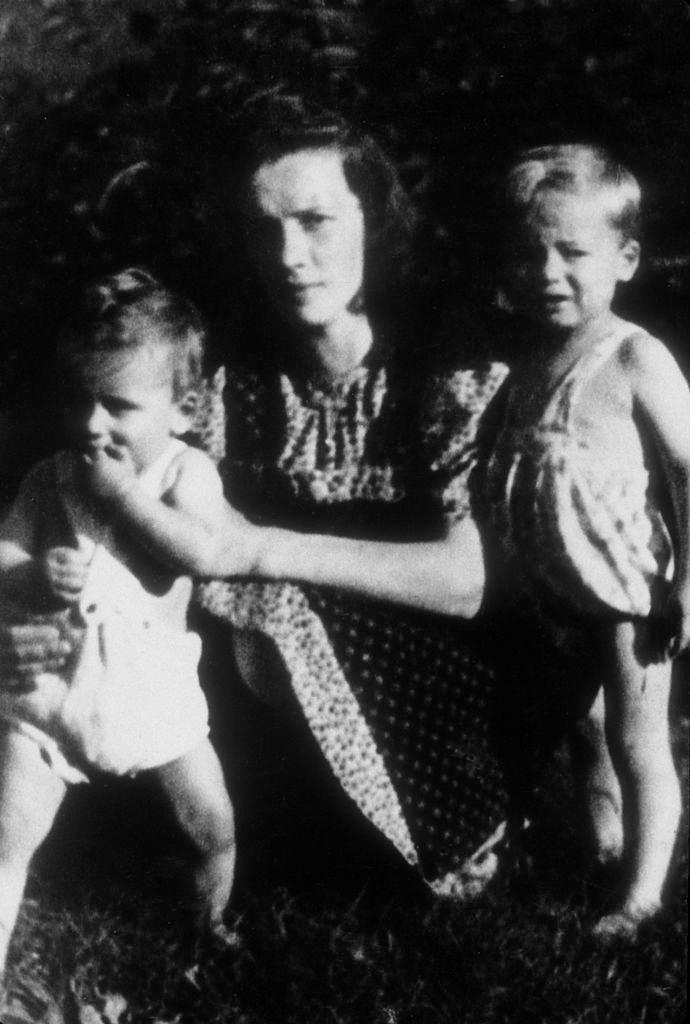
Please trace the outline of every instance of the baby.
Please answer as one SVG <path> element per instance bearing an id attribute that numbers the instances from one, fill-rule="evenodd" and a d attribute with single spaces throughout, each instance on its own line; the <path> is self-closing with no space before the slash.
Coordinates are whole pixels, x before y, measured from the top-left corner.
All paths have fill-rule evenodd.
<path id="1" fill-rule="evenodd" d="M 225 510 L 221 484 L 211 460 L 179 439 L 190 427 L 201 377 L 204 332 L 196 310 L 136 268 L 102 280 L 87 292 L 83 309 L 59 341 L 57 366 L 69 448 L 32 469 L 0 528 L 0 597 L 30 621 L 58 621 L 76 651 L 62 674 L 44 672 L 23 680 L 3 670 L 0 692 L 0 982 L 32 855 L 48 833 L 69 784 L 88 780 L 94 772 L 130 775 L 152 771 L 195 855 L 199 921 L 218 930 L 232 889 L 235 855 L 233 812 L 219 762 L 209 740 L 206 703 L 197 678 L 200 639 L 186 628 L 192 583 L 187 574 L 209 564 Z"/>
<path id="2" fill-rule="evenodd" d="M 659 909 L 679 821 L 680 791 L 669 744 L 668 709 L 672 657 L 687 647 L 690 636 L 690 396 L 684 377 L 666 347 L 641 328 L 616 316 L 611 307 L 618 284 L 630 280 L 638 267 L 640 189 L 633 175 L 603 150 L 588 145 L 557 145 L 524 152 L 512 167 L 506 185 L 505 297 L 527 330 L 527 351 L 508 381 L 496 410 L 497 424 L 484 470 L 483 491 L 495 547 L 502 562 L 514 616 L 526 616 L 539 640 L 535 669 L 552 668 L 552 693 L 559 681 L 592 700 L 580 732 L 580 749 L 584 751 L 586 802 L 599 860 L 624 859 L 623 891 L 618 905 L 594 927 L 598 937 L 634 936 L 640 924 Z M 524 743 L 534 706 L 511 723 L 514 750 Z M 518 779 L 522 770 L 517 756 L 513 771 Z"/>

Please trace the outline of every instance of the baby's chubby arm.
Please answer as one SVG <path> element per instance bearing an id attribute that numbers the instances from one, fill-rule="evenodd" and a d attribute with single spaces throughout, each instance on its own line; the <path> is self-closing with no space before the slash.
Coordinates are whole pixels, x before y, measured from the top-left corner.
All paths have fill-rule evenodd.
<path id="1" fill-rule="evenodd" d="M 245 553 L 250 549 L 246 539 L 254 528 L 225 501 L 221 482 L 214 464 L 205 454 L 194 448 L 187 448 L 173 461 L 163 498 L 152 497 L 141 487 L 132 467 L 123 458 L 115 459 L 102 450 L 89 457 L 86 466 L 87 485 L 94 495 L 109 506 L 115 517 L 158 559 L 187 574 L 204 577 L 248 574 L 251 567 Z"/>
<path id="2" fill-rule="evenodd" d="M 660 341 L 645 335 L 638 335 L 630 338 L 620 350 L 621 365 L 630 383 L 634 405 L 643 425 L 648 424 L 651 439 L 659 453 L 675 517 L 675 570 L 672 588 L 665 606 L 660 610 L 666 621 L 668 641 L 665 654 L 673 657 L 690 646 L 690 390 L 683 374 L 670 352 Z"/>

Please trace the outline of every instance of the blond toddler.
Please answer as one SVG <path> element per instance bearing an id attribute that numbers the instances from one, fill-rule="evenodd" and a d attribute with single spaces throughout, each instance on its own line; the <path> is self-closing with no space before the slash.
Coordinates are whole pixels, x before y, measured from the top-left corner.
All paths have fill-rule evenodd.
<path id="1" fill-rule="evenodd" d="M 515 161 L 506 181 L 505 299 L 524 325 L 527 349 L 508 381 L 497 410 L 498 426 L 485 468 L 484 494 L 511 604 L 532 620 L 543 645 L 536 656 L 583 694 L 591 694 L 590 708 L 579 728 L 580 751 L 584 749 L 586 804 L 598 859 L 623 859 L 622 892 L 616 906 L 594 927 L 597 936 L 635 935 L 640 924 L 659 909 L 679 821 L 680 793 L 669 742 L 668 708 L 672 658 L 687 647 L 690 635 L 690 394 L 682 373 L 666 347 L 640 327 L 617 316 L 611 308 L 618 284 L 632 279 L 639 262 L 638 225 L 641 189 L 632 174 L 603 150 L 589 145 L 554 145 L 525 152 Z"/>

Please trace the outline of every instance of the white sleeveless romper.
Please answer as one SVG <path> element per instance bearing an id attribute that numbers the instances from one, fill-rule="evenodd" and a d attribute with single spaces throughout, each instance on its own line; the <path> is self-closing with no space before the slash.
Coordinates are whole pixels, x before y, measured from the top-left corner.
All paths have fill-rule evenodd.
<path id="1" fill-rule="evenodd" d="M 202 643 L 195 633 L 172 628 L 162 617 L 161 600 L 171 601 L 185 610 L 192 592 L 189 577 L 178 576 L 163 598 L 149 592 L 118 556 L 108 525 L 99 521 L 81 499 L 73 481 L 73 465 L 68 452 L 55 455 L 56 500 L 61 503 L 80 546 L 89 559 L 88 577 L 76 612 L 62 613 L 63 623 L 70 614 L 85 631 L 75 663 L 65 675 L 40 673 L 30 693 L 0 692 L 0 718 L 37 742 L 46 761 L 68 782 L 87 781 L 89 767 L 122 776 L 166 764 L 191 751 L 208 735 L 208 712 L 197 671 Z M 159 498 L 172 461 L 185 446 L 174 438 L 162 456 L 138 478 L 148 493 Z"/>

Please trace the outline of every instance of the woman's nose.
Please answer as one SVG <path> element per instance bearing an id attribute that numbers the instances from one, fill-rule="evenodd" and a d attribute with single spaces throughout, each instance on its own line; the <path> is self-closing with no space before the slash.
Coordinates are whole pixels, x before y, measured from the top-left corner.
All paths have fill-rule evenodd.
<path id="1" fill-rule="evenodd" d="M 307 238 L 303 228 L 297 221 L 288 220 L 283 226 L 282 233 L 281 261 L 283 266 L 290 269 L 304 265 L 307 258 Z"/>

